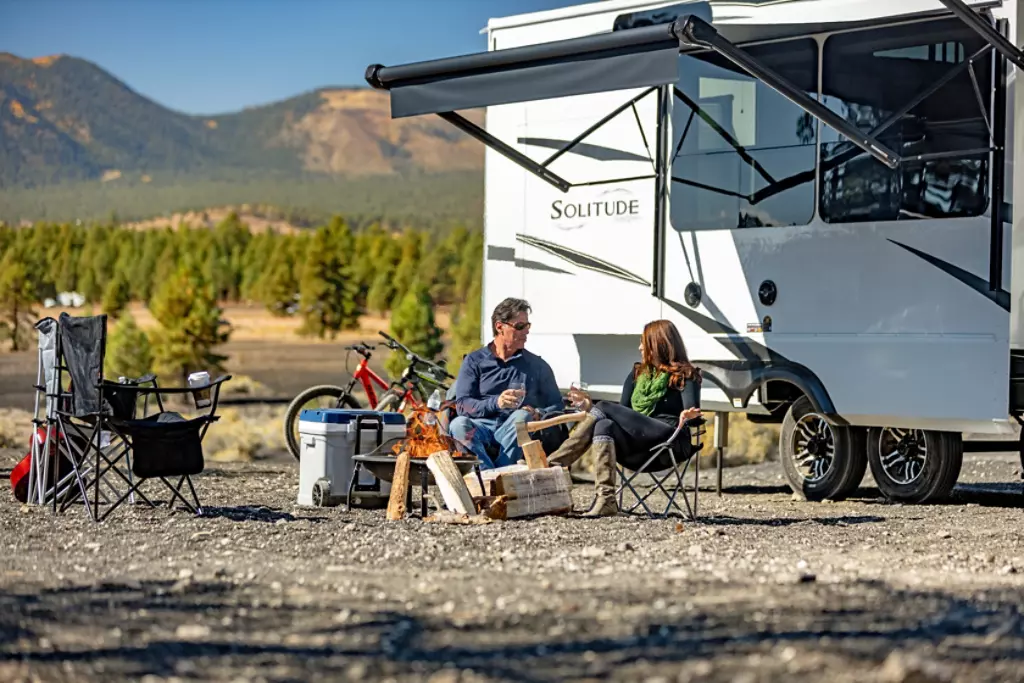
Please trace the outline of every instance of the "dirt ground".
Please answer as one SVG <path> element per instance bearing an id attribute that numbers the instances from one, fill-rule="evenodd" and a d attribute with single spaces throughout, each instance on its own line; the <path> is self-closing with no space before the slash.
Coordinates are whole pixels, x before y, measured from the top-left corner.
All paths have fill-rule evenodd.
<path id="1" fill-rule="evenodd" d="M 248 463 L 211 463 L 195 480 L 206 510 L 203 517 L 140 506 L 118 509 L 104 524 L 93 524 L 78 506 L 62 515 L 16 503 L 7 489 L 0 496 L 3 554 L 0 558 L 0 681 L 432 681 L 776 681 L 1019 681 L 1024 649 L 1024 560 L 1019 463 L 1015 455 L 969 455 L 951 503 L 927 506 L 886 505 L 869 484 L 844 503 L 809 503 L 793 499 L 775 463 L 729 468 L 725 473 L 725 495 L 716 497 L 709 472 L 701 478 L 700 523 L 671 519 L 549 517 L 465 527 L 420 521 L 385 522 L 383 511 L 296 507 L 297 467 L 284 456 Z M 0 452 L 0 470 L 7 473 L 18 453 Z M 587 484 L 574 490 L 578 507 L 590 501 Z M 166 491 L 149 481 L 152 498 L 166 501 Z"/>

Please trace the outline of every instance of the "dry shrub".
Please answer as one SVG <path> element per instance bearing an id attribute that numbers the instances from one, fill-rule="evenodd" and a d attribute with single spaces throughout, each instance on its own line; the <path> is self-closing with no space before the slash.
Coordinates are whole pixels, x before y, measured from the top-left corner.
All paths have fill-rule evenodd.
<path id="1" fill-rule="evenodd" d="M 0 448 L 22 448 L 28 453 L 32 432 L 32 413 L 23 410 L 12 408 L 0 408 Z"/>
<path id="2" fill-rule="evenodd" d="M 217 409 L 221 419 L 211 426 L 204 441 L 204 450 L 213 461 L 250 461 L 284 449 L 283 419 L 286 408 L 282 406 L 255 405 Z"/>
<path id="3" fill-rule="evenodd" d="M 752 423 L 743 413 L 729 413 L 729 432 L 728 445 L 725 450 L 725 466 L 732 466 L 778 460 L 779 425 Z M 715 451 L 713 446 L 714 440 L 714 413 L 705 413 L 707 433 L 703 437 L 704 444 L 703 457 L 710 463 L 714 463 Z"/>
<path id="4" fill-rule="evenodd" d="M 271 394 L 270 389 L 265 385 L 249 376 L 245 375 L 233 374 L 231 379 L 222 385 L 221 396 L 266 396 Z"/>

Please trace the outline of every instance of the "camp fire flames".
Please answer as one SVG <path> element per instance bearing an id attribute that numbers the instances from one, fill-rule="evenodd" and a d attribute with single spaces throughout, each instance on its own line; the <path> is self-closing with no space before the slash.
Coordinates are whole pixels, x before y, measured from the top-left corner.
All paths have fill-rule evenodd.
<path id="1" fill-rule="evenodd" d="M 407 437 L 392 448 L 393 453 L 397 455 L 404 450 L 408 452 L 411 458 L 420 458 L 425 459 L 438 451 L 448 451 L 454 454 L 457 449 L 455 441 L 451 437 L 441 434 L 434 412 L 428 409 L 422 408 L 415 410 L 407 423 Z"/>

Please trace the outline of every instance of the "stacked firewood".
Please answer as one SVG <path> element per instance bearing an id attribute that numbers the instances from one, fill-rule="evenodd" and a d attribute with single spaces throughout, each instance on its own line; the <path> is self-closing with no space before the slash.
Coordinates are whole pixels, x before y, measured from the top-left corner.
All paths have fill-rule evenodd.
<path id="1" fill-rule="evenodd" d="M 425 411 L 416 411 L 409 422 L 408 437 L 393 449 L 397 457 L 390 492 L 387 520 L 404 519 L 409 484 L 410 458 L 426 458 L 426 463 L 440 492 L 445 508 L 456 515 L 481 517 L 500 520 L 551 514 L 565 514 L 571 511 L 571 480 L 567 470 L 558 466 L 548 467 L 542 450 L 539 457 L 533 457 L 533 451 L 528 453 L 527 463 L 463 475 L 451 455 L 457 445 L 449 438 L 442 434 L 433 415 Z"/>

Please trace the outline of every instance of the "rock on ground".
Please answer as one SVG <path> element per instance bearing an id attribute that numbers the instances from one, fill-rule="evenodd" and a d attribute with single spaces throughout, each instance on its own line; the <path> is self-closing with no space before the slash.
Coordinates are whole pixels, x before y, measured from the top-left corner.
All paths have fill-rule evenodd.
<path id="1" fill-rule="evenodd" d="M 1024 553 L 1018 461 L 1011 455 L 968 455 L 960 484 L 949 505 L 905 506 L 886 504 L 874 488 L 864 487 L 850 500 L 825 504 L 794 500 L 775 463 L 728 469 L 725 495 L 716 498 L 705 472 L 699 510 L 703 520 L 543 518 L 479 525 L 384 521 L 384 511 L 295 507 L 297 465 L 284 457 L 252 463 L 212 463 L 195 480 L 207 513 L 198 519 L 184 512 L 127 505 L 97 526 L 77 506 L 62 515 L 16 503 L 8 490 L 0 495 L 3 552 L 0 556 L 0 681 L 294 681 L 314 679 L 420 681 L 578 681 L 604 679 L 636 681 L 998 681 L 1018 678 L 1024 653 Z M 0 468 L 7 473 L 19 454 L 9 450 L 0 454 Z M 574 493 L 579 508 L 590 502 L 583 484 Z M 149 481 L 152 498 L 167 501 L 166 491 Z"/>

